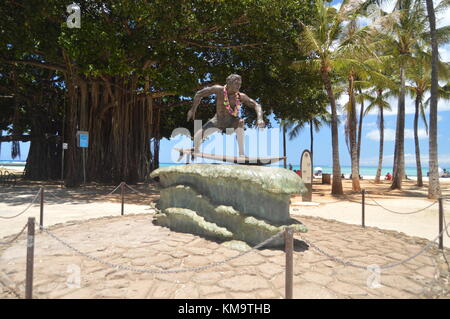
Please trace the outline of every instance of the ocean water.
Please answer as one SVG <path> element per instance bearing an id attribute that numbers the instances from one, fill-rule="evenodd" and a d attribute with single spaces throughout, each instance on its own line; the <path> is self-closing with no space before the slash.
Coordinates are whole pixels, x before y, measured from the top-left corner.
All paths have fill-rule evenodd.
<path id="1" fill-rule="evenodd" d="M 377 167 L 375 166 L 372 167 L 368 166 L 366 167 L 360 167 L 360 175 L 365 176 L 376 176 Z M 407 176 L 413 177 L 417 177 L 417 169 L 414 167 L 409 167 L 404 169 Z M 341 173 L 348 177 L 351 173 L 351 166 L 341 166 Z M 314 167 L 321 167 L 323 173 L 332 173 L 332 166 L 327 166 L 315 165 Z M 393 173 L 392 167 L 384 167 L 381 172 L 381 176 L 385 176 L 388 172 Z M 160 163 L 160 167 L 163 167 L 175 165 L 183 165 L 186 163 Z M 422 176 L 427 177 L 428 168 L 423 166 L 422 171 Z M 293 170 L 300 170 L 300 165 L 292 165 Z M 270 166 L 283 167 L 283 164 L 279 165 L 272 165 Z M 450 171 L 450 168 L 446 169 Z"/>
<path id="2" fill-rule="evenodd" d="M 364 166 L 360 168 L 360 175 L 365 176 L 375 176 L 377 168 L 376 166 Z M 0 166 L 25 166 L 26 161 L 10 161 L 0 160 Z M 405 170 L 406 175 L 412 177 L 417 177 L 417 169 L 414 167 L 406 167 Z M 348 177 L 351 173 L 351 166 L 341 166 L 341 172 Z M 313 167 L 321 167 L 323 173 L 332 173 L 332 166 L 327 166 L 316 165 Z M 392 167 L 383 167 L 382 169 L 381 176 L 385 176 L 388 172 L 393 173 Z M 160 163 L 160 167 L 163 167 L 175 165 L 185 165 L 185 163 Z M 427 177 L 428 167 L 422 167 L 422 176 Z M 299 170 L 301 166 L 297 165 L 292 165 L 294 170 Z M 279 165 L 272 165 L 270 166 L 283 167 L 283 164 Z M 441 167 L 447 169 L 447 171 L 450 171 L 450 167 Z"/>
<path id="3" fill-rule="evenodd" d="M 22 161 L 16 160 L 12 161 L 6 160 L 0 160 L 0 166 L 24 166 L 26 165 L 26 161 Z"/>

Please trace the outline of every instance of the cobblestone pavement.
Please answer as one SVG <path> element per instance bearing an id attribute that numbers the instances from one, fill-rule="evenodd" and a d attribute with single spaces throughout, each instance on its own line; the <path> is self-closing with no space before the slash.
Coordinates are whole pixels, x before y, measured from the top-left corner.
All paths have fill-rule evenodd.
<path id="1" fill-rule="evenodd" d="M 285 286 L 285 255 L 282 250 L 260 249 L 218 266 L 201 271 L 172 274 L 149 274 L 118 270 L 78 255 L 43 232 L 37 231 L 35 254 L 34 281 L 34 297 L 41 298 L 283 298 Z M 152 224 L 152 214 L 119 217 L 110 217 L 55 225 L 48 228 L 52 233 L 83 252 L 109 262 L 142 269 L 166 270 L 202 266 L 241 253 L 222 244 L 190 234 L 178 233 Z M 294 259 L 294 298 L 449 298 L 449 267 L 435 245 L 418 257 L 403 265 L 381 271 L 377 280 L 376 273 L 343 265 L 329 259 L 306 245 L 296 236 Z M 401 233 L 373 228 L 366 228 L 313 217 L 302 217 L 299 219 L 308 226 L 309 232 L 304 237 L 328 253 L 359 265 L 388 264 L 406 259 L 421 250 L 429 241 L 407 236 Z M 10 291 L 15 290 L 20 296 L 24 295 L 26 247 L 25 234 L 8 247 L 0 247 L 0 298 L 18 298 Z M 381 288 L 368 288 L 368 282 L 372 284 L 378 281 Z M 76 288 L 79 269 L 80 286 Z M 446 254 L 450 260 L 450 250 L 446 249 Z"/>

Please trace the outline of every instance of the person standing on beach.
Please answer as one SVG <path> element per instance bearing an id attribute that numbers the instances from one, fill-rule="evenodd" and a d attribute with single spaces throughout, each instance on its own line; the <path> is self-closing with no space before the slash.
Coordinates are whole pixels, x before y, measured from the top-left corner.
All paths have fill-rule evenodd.
<path id="1" fill-rule="evenodd" d="M 195 119 L 195 112 L 202 98 L 215 94 L 216 96 L 216 115 L 211 119 L 199 130 L 194 134 L 194 153 L 199 152 L 200 146 L 205 138 L 217 131 L 221 131 L 228 134 L 227 128 L 232 128 L 231 132 L 232 134 L 235 130 L 239 149 L 239 156 L 245 156 L 244 151 L 244 120 L 239 117 L 239 111 L 242 103 L 254 109 L 257 116 L 257 124 L 258 128 L 265 128 L 265 123 L 263 118 L 261 105 L 243 93 L 239 92 L 242 83 L 241 76 L 236 74 L 232 74 L 227 77 L 225 86 L 217 85 L 206 87 L 200 90 L 195 94 L 192 107 L 188 112 L 187 117 L 187 121 Z M 207 130 L 210 128 L 216 128 L 217 130 Z"/>

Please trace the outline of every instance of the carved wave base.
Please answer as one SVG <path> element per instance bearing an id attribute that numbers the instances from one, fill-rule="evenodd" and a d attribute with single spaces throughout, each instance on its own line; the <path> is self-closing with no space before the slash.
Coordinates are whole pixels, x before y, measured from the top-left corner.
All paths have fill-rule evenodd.
<path id="1" fill-rule="evenodd" d="M 176 231 L 190 233 L 219 241 L 229 241 L 238 240 L 253 246 L 278 233 L 288 226 L 293 227 L 296 232 L 307 232 L 307 226 L 289 217 L 289 209 L 290 193 L 302 193 L 305 189 L 301 180 L 294 172 L 274 167 L 256 168 L 261 178 L 248 179 L 240 170 L 230 171 L 230 165 L 213 165 L 203 164 L 193 170 L 191 166 L 197 165 L 193 164 L 174 169 L 169 167 L 159 169 L 152 173 L 151 177 L 158 176 L 163 187 L 157 207 L 158 211 L 154 218 L 154 223 Z M 284 245 L 284 240 L 282 235 L 264 247 L 279 247 Z M 236 196 L 241 201 L 248 200 L 246 204 L 237 205 Z M 275 178 L 284 178 L 283 182 L 270 180 Z M 251 170 L 255 170 L 254 166 L 247 166 Z M 261 187 L 261 182 L 265 183 L 265 187 Z M 235 167 L 242 169 L 243 165 Z M 202 174 L 197 174 L 199 168 Z M 231 194 L 235 195 L 231 201 Z"/>

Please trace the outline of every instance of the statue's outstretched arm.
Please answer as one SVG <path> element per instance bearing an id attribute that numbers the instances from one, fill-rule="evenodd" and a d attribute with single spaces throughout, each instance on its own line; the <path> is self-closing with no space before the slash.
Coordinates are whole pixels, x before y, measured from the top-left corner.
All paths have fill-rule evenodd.
<path id="1" fill-rule="evenodd" d="M 195 118 L 195 113 L 198 106 L 202 98 L 209 96 L 213 94 L 217 94 L 218 90 L 219 92 L 221 88 L 219 85 L 215 85 L 210 87 L 206 87 L 196 92 L 196 93 L 193 100 L 193 105 L 192 107 L 189 111 L 187 117 L 187 121 L 191 120 L 190 119 L 194 120 Z"/>
<path id="2" fill-rule="evenodd" d="M 243 103 L 248 106 L 254 108 L 257 116 L 257 125 L 259 128 L 263 128 L 265 127 L 265 123 L 263 119 L 263 114 L 261 105 L 254 100 L 250 98 L 245 94 L 241 93 L 240 96 L 242 103 Z"/>

